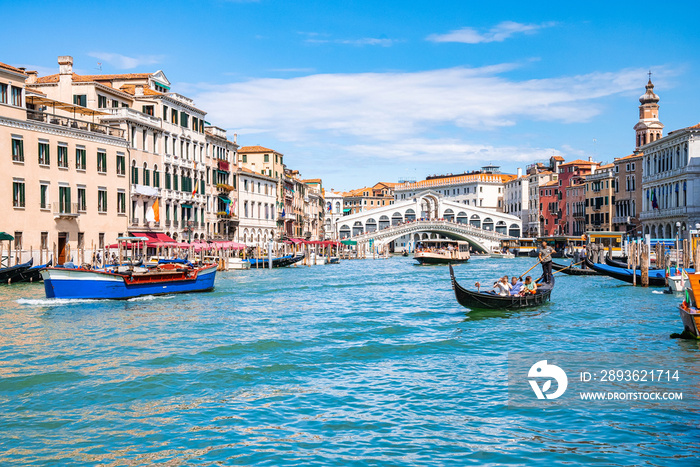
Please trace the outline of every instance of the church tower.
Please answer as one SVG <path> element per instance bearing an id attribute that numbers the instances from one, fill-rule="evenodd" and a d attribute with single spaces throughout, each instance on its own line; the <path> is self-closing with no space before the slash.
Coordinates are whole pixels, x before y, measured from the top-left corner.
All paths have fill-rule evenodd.
<path id="1" fill-rule="evenodd" d="M 651 81 L 651 72 L 650 72 L 645 94 L 638 98 L 641 104 L 639 107 L 639 121 L 634 127 L 636 134 L 636 140 L 635 153 L 640 152 L 640 148 L 646 144 L 659 139 L 663 136 L 663 129 L 664 125 L 660 122 L 658 117 L 659 104 L 658 106 L 659 98 L 653 91 L 654 86 Z"/>

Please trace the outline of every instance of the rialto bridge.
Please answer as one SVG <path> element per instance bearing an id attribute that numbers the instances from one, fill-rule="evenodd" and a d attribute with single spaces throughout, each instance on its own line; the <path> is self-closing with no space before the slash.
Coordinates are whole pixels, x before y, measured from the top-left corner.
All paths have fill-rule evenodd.
<path id="1" fill-rule="evenodd" d="M 468 241 L 476 251 L 488 251 L 500 245 L 500 241 L 507 238 L 519 237 L 522 231 L 522 221 L 517 217 L 492 210 L 445 200 L 440 193 L 430 190 L 417 194 L 413 200 L 409 200 L 342 217 L 337 220 L 338 238 L 355 240 L 367 248 L 371 244 L 379 250 L 394 241 L 403 240 L 396 250 L 411 249 L 417 241 L 439 236 Z"/>

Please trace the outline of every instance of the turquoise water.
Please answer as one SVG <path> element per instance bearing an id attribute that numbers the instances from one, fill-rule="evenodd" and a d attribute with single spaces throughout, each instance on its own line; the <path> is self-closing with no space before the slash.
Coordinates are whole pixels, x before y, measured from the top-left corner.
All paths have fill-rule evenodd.
<path id="1" fill-rule="evenodd" d="M 694 377 L 684 382 L 686 391 L 697 391 L 700 384 L 700 343 L 668 338 L 682 329 L 676 306 L 680 298 L 598 277 L 583 278 L 559 275 L 551 303 L 539 309 L 497 314 L 471 312 L 455 303 L 446 266 L 419 267 L 409 258 L 396 257 L 388 260 L 343 261 L 340 265 L 219 273 L 213 293 L 144 298 L 125 302 L 57 302 L 43 299 L 43 286 L 32 283 L 0 288 L 0 465 L 447 465 L 530 464 L 543 461 L 553 465 L 692 465 L 700 456 L 700 409 L 673 410 L 623 406 L 605 409 L 598 407 L 515 408 L 507 405 L 507 351 L 595 351 L 637 354 L 658 352 L 678 358 L 679 368 Z M 480 259 L 455 267 L 460 282 L 467 286 L 508 273 L 523 273 L 533 262 L 528 257 L 511 260 Z"/>

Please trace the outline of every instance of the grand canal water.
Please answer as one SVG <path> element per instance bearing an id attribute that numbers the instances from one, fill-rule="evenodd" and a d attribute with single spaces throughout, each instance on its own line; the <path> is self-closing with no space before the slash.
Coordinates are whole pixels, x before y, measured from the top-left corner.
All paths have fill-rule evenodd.
<path id="1" fill-rule="evenodd" d="M 0 465 L 407 465 L 528 464 L 543 461 L 553 465 L 692 465 L 700 456 L 700 409 L 686 407 L 682 410 L 650 408 L 645 406 L 517 408 L 507 405 L 507 352 L 512 351 L 593 351 L 625 354 L 660 353 L 675 358 L 686 377 L 683 390 L 697 392 L 700 381 L 700 343 L 668 338 L 682 329 L 676 306 L 680 298 L 624 285 L 608 278 L 560 276 L 550 304 L 539 309 L 501 314 L 472 313 L 456 304 L 446 267 L 419 267 L 409 257 L 384 260 L 345 261 L 338 266 L 241 271 L 220 274 L 213 293 L 101 302 L 57 302 L 44 299 L 42 285 L 0 286 Z M 455 269 L 465 285 L 528 269 L 531 258 L 509 260 L 474 260 Z"/>

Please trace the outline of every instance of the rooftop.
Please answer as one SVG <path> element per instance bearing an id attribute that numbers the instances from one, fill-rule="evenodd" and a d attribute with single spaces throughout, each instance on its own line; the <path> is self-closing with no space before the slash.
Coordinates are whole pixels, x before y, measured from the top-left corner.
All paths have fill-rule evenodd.
<path id="1" fill-rule="evenodd" d="M 26 75 L 26 72 L 20 69 L 4 63 L 0 62 L 0 69 L 2 69 L 16 73 L 23 74 L 21 75 Z"/>
<path id="2" fill-rule="evenodd" d="M 241 153 L 268 153 L 277 152 L 272 149 L 267 148 L 257 145 L 255 146 L 244 146 L 239 148 L 238 152 Z"/>

